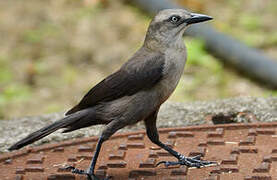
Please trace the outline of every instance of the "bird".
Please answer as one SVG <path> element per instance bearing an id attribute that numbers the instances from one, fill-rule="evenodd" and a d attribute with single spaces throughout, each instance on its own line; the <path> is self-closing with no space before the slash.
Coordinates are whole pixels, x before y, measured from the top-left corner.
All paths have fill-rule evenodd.
<path id="1" fill-rule="evenodd" d="M 168 167 L 174 165 L 184 165 L 198 168 L 216 164 L 216 162 L 201 160 L 200 156 L 191 157 L 187 157 L 169 147 L 160 141 L 156 123 L 158 114 L 160 107 L 169 97 L 175 89 L 183 73 L 187 58 L 187 53 L 183 38 L 184 32 L 189 25 L 214 19 L 208 15 L 193 13 L 183 9 L 165 9 L 158 12 L 151 21 L 146 34 L 143 44 L 134 54 L 131 58 L 127 61 L 116 71 L 104 79 L 88 91 L 78 104 L 65 113 L 65 117 L 55 122 L 32 133 L 9 148 L 10 151 L 19 149 L 40 139 L 50 134 L 59 129 L 64 129 L 63 133 L 71 132 L 78 129 L 101 124 L 106 126 L 99 137 L 94 155 L 87 170 L 78 169 L 72 166 L 68 167 L 73 173 L 87 175 L 88 180 L 97 179 L 94 172 L 96 163 L 103 143 L 107 141 L 114 133 L 128 125 L 133 125 L 140 121 L 144 121 L 148 138 L 154 143 L 168 152 L 178 160 L 176 161 L 160 161 L 157 165 L 163 164 Z"/>

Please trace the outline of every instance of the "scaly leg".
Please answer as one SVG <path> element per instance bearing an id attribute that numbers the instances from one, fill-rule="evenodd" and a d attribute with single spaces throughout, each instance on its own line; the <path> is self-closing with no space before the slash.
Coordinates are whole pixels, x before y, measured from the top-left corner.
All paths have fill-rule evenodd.
<path id="1" fill-rule="evenodd" d="M 72 166 L 68 166 L 67 169 L 71 169 L 72 173 L 79 174 L 87 175 L 88 180 L 100 180 L 95 176 L 94 171 L 95 167 L 99 153 L 101 149 L 102 144 L 104 141 L 102 136 L 100 136 L 100 137 L 97 144 L 95 153 L 88 169 L 86 170 L 81 170 L 76 168 Z"/>
<path id="2" fill-rule="evenodd" d="M 94 171 L 98 156 L 100 152 L 103 142 L 107 140 L 118 130 L 127 125 L 120 121 L 112 121 L 106 126 L 102 133 L 102 134 L 99 139 L 97 144 L 95 153 L 88 169 L 86 170 L 81 170 L 76 168 L 72 166 L 68 166 L 67 169 L 71 169 L 72 171 L 72 173 L 79 174 L 87 175 L 88 180 L 99 180 L 99 178 L 95 176 Z M 106 180 L 108 178 L 104 179 Z"/>
<path id="3" fill-rule="evenodd" d="M 156 167 L 157 166 L 161 164 L 165 164 L 165 166 L 180 165 L 185 165 L 189 167 L 197 167 L 197 168 L 209 166 L 219 164 L 216 162 L 208 161 L 204 161 L 200 159 L 200 156 L 190 157 L 186 157 L 183 155 L 177 152 L 168 146 L 163 143 L 159 140 L 159 135 L 156 126 L 156 122 L 158 110 L 157 110 L 154 112 L 148 117 L 144 120 L 146 128 L 147 135 L 151 141 L 160 147 L 167 151 L 172 155 L 178 159 L 178 161 L 162 161 L 158 163 L 157 163 Z"/>

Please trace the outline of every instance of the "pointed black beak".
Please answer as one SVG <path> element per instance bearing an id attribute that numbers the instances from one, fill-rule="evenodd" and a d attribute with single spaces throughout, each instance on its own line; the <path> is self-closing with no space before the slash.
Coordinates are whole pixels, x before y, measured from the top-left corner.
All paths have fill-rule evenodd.
<path id="1" fill-rule="evenodd" d="M 189 24 L 193 24 L 202 22 L 210 20 L 214 19 L 213 18 L 209 16 L 203 14 L 191 13 L 191 17 L 187 19 L 186 18 L 186 23 Z"/>

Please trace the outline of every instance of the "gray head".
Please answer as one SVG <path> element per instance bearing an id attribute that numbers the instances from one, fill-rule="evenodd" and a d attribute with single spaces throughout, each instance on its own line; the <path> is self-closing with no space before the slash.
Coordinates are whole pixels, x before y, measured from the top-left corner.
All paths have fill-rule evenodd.
<path id="1" fill-rule="evenodd" d="M 161 11 L 154 17 L 149 26 L 146 37 L 145 42 L 145 44 L 151 48 L 153 48 L 156 46 L 173 46 L 177 44 L 181 44 L 182 36 L 185 30 L 189 25 L 206 21 L 213 19 L 209 16 L 200 14 L 192 13 L 183 9 L 167 9 Z"/>

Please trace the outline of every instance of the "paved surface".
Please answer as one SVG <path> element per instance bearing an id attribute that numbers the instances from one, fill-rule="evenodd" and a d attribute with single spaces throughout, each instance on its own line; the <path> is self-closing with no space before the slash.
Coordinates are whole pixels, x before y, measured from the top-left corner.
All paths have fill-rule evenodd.
<path id="1" fill-rule="evenodd" d="M 196 125 L 208 123 L 206 119 L 211 119 L 218 123 L 243 122 L 258 122 L 256 121 L 268 122 L 277 121 L 277 97 L 262 98 L 246 97 L 235 98 L 212 101 L 201 101 L 189 103 L 180 103 L 168 102 L 162 105 L 161 109 L 158 115 L 158 127 L 181 127 L 191 125 Z M 32 132 L 57 120 L 63 117 L 63 112 L 54 114 L 30 117 L 17 118 L 8 120 L 0 120 L 0 152 L 6 152 L 8 147 Z M 50 135 L 35 143 L 35 145 L 39 145 L 51 142 L 58 142 L 67 139 L 72 139 L 82 137 L 87 137 L 100 134 L 102 127 L 100 126 L 95 126 L 72 132 L 73 133 L 61 134 L 59 131 Z M 136 125 L 122 129 L 121 132 L 132 131 L 140 129 L 144 129 L 143 123 L 139 123 Z"/>
<path id="2" fill-rule="evenodd" d="M 168 128 L 160 130 L 161 140 L 171 146 L 176 150 L 188 156 L 202 155 L 204 160 L 210 160 L 220 162 L 219 166 L 210 167 L 198 169 L 188 169 L 185 167 L 178 167 L 166 168 L 162 165 L 155 168 L 155 164 L 162 160 L 175 160 L 168 153 L 151 143 L 146 136 L 144 131 L 140 131 L 129 133 L 116 135 L 110 140 L 103 145 L 96 168 L 99 176 L 108 176 L 114 180 L 154 180 L 158 179 L 167 180 L 220 180 L 235 180 L 239 179 L 248 180 L 267 180 L 276 179 L 277 175 L 277 123 L 228 124 L 222 125 L 207 125 L 178 128 Z M 50 180 L 58 179 L 71 180 L 78 180 L 85 179 L 85 176 L 73 175 L 69 172 L 63 170 L 64 165 L 68 165 L 72 164 L 79 168 L 87 168 L 94 151 L 97 138 L 91 137 L 49 145 L 43 145 L 38 147 L 28 148 L 10 153 L 5 153 L 0 156 L 0 165 L 1 179 L 36 180 L 41 180 L 45 179 Z"/>

